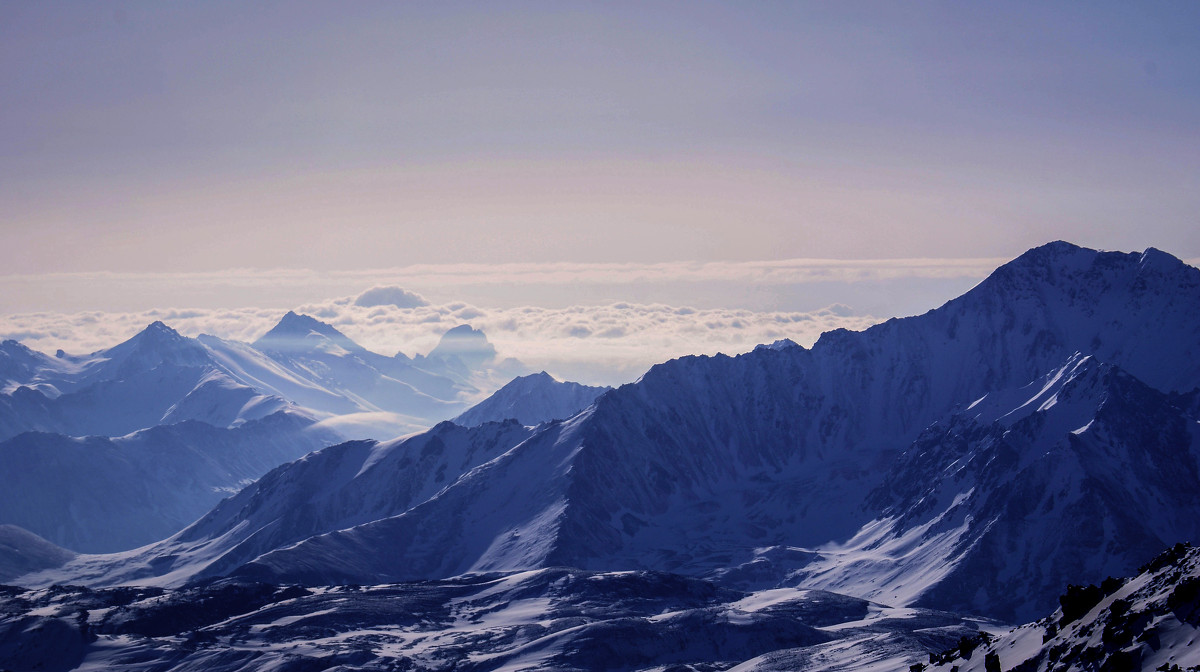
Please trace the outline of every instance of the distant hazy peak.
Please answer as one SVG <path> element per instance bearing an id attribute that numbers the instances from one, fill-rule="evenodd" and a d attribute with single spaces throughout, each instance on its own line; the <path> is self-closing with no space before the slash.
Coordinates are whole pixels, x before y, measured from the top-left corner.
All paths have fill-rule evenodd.
<path id="1" fill-rule="evenodd" d="M 133 338 L 139 341 L 151 339 L 158 341 L 171 341 L 185 338 L 175 330 L 161 321 L 156 321 L 151 323 Z"/>
<path id="2" fill-rule="evenodd" d="M 453 422 L 465 426 L 477 426 L 487 422 L 499 422 L 513 418 L 525 425 L 533 425 L 552 420 L 571 417 L 591 404 L 597 397 L 611 389 L 607 387 L 592 387 L 573 382 L 560 382 L 543 370 L 538 373 L 516 377 L 489 397 L 456 418 Z"/>
<path id="3" fill-rule="evenodd" d="M 322 322 L 310 316 L 288 311 L 274 327 L 251 345 L 257 349 L 264 350 L 285 351 L 308 348 L 302 344 L 309 335 L 314 333 L 328 338 L 347 350 L 356 350 L 361 348 L 348 337 L 328 323 Z"/>
<path id="4" fill-rule="evenodd" d="M 481 340 L 486 342 L 486 336 L 482 330 L 475 329 L 468 324 L 461 324 L 446 331 L 443 335 L 442 340 L 476 339 Z"/>
<path id="5" fill-rule="evenodd" d="M 203 347 L 193 340 L 183 336 L 172 328 L 160 321 L 155 321 L 128 340 L 103 352 L 109 361 L 106 366 L 115 367 L 108 376 L 123 377 L 133 371 L 148 367 L 151 368 L 163 362 L 186 366 L 201 366 L 209 363 Z"/>
<path id="6" fill-rule="evenodd" d="M 330 325 L 305 314 L 299 314 L 293 311 L 288 311 L 275 326 L 266 335 L 275 334 L 279 335 L 288 334 L 306 334 L 313 331 L 326 335 L 343 335 Z"/>
<path id="7" fill-rule="evenodd" d="M 496 355 L 496 349 L 488 340 L 483 331 L 475 329 L 466 323 L 447 330 L 441 338 L 437 346 L 426 356 L 431 359 L 454 357 L 458 358 L 471 367 L 476 367 L 494 359 Z"/>

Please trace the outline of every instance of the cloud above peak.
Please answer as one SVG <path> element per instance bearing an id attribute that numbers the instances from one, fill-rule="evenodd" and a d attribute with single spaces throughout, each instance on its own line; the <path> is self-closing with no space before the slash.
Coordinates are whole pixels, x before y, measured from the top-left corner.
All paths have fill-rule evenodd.
<path id="1" fill-rule="evenodd" d="M 398 286 L 376 286 L 365 291 L 355 299 L 354 305 L 362 307 L 390 306 L 403 309 L 420 307 L 430 305 L 422 296 Z"/>

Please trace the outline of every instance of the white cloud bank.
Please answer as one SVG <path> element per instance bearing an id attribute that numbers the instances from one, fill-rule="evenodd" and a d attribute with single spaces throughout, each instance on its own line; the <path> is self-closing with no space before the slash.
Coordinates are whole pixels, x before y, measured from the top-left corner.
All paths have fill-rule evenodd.
<path id="1" fill-rule="evenodd" d="M 876 322 L 876 318 L 855 315 L 842 305 L 809 312 L 755 311 L 740 309 L 700 309 L 660 304 L 613 303 L 595 306 L 486 308 L 460 302 L 421 305 L 420 297 L 398 287 L 376 287 L 358 296 L 296 306 L 295 310 L 328 322 L 367 348 L 387 355 L 400 351 L 410 355 L 429 352 L 446 330 L 464 323 L 483 329 L 503 357 L 515 357 L 534 369 L 544 369 L 561 378 L 589 383 L 616 384 L 633 380 L 654 363 L 688 354 L 738 353 L 784 337 L 808 346 L 824 331 L 840 327 L 860 329 Z M 0 316 L 0 338 L 13 338 L 41 351 L 89 352 L 109 347 L 137 333 L 148 323 L 159 319 L 188 336 L 206 333 L 229 339 L 253 341 L 274 325 L 283 313 L 279 309 L 241 308 L 233 309 L 181 309 L 120 312 L 42 312 Z"/>
<path id="2" fill-rule="evenodd" d="M 402 308 L 461 300 L 480 305 L 514 307 L 522 305 L 565 306 L 630 301 L 711 308 L 733 306 L 762 310 L 811 311 L 833 303 L 851 303 L 861 312 L 880 314 L 894 303 L 892 299 L 871 305 L 879 291 L 901 285 L 915 298 L 912 309 L 925 309 L 962 291 L 997 267 L 1004 259 L 914 259 L 858 260 L 794 259 L 774 261 L 726 262 L 433 264 L 355 270 L 243 269 L 187 273 L 127 273 L 105 272 L 0 275 L 0 314 L 45 311 L 71 312 L 94 310 L 136 312 L 155 307 L 183 305 L 212 308 L 260 306 L 287 307 L 352 293 L 371 306 L 389 304 Z M 937 285 L 932 294 L 923 288 Z"/>

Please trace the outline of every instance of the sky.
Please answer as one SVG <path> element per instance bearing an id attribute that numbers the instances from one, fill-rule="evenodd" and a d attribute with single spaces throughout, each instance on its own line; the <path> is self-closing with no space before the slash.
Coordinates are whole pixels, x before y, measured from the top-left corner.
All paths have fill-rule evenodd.
<path id="1" fill-rule="evenodd" d="M 1051 239 L 1128 252 L 1154 246 L 1186 259 L 1200 258 L 1200 7 L 1196 2 L 510 2 L 331 2 L 29 3 L 0 0 L 0 332 L 35 346 L 87 349 L 153 311 L 202 311 L 190 330 L 232 335 L 225 313 L 343 305 L 373 286 L 412 290 L 433 306 L 464 305 L 508 319 L 522 308 L 587 314 L 600 334 L 613 305 L 800 315 L 830 326 L 922 312 L 969 288 L 999 263 Z M 737 331 L 730 318 L 696 341 L 662 330 L 660 347 L 630 340 L 624 371 L 685 352 L 745 348 L 774 330 Z M 603 352 L 597 339 L 522 326 L 505 345 L 535 357 L 539 351 Z M 348 335 L 411 353 L 427 346 L 427 335 L 388 338 L 344 315 Z"/>

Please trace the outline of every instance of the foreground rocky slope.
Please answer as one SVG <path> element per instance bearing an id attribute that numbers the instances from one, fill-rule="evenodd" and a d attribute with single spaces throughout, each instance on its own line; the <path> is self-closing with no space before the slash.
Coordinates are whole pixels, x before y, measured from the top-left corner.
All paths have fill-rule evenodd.
<path id="1" fill-rule="evenodd" d="M 1061 606 L 1051 616 L 995 636 L 979 637 L 967 645 L 930 657 L 928 671 L 988 672 L 994 669 L 1018 672 L 1129 670 L 1157 670 L 1175 672 L 1200 669 L 1200 550 L 1180 543 L 1144 565 L 1138 575 L 1128 580 L 1109 578 L 1097 585 L 1072 585 L 1059 599 Z"/>

